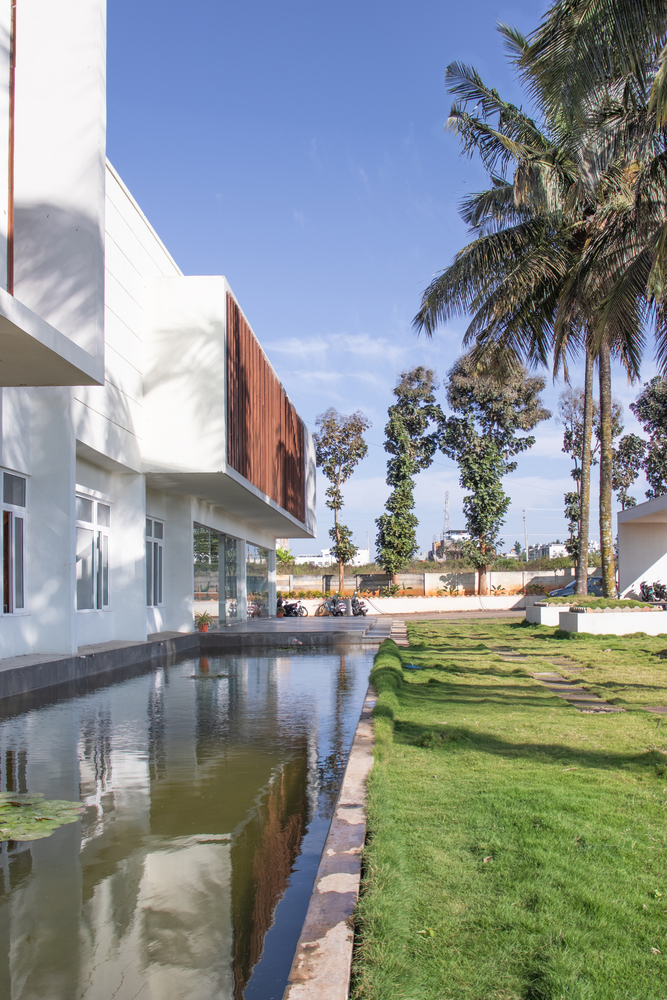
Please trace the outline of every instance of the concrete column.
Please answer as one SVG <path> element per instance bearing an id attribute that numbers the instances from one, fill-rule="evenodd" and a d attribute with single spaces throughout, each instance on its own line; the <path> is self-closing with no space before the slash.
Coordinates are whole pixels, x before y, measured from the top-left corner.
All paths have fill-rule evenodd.
<path id="1" fill-rule="evenodd" d="M 274 549 L 268 549 L 268 613 L 269 617 L 276 617 L 276 604 L 277 600 L 276 591 L 276 553 Z"/>
<path id="2" fill-rule="evenodd" d="M 75 440 L 70 415 L 70 390 L 61 388 L 32 389 L 30 401 L 24 400 L 31 410 L 30 430 L 32 446 L 27 533 L 27 577 L 29 603 L 28 640 L 26 651 L 42 653 L 71 653 L 77 650 L 76 625 L 76 562 L 75 551 L 76 529 L 75 498 L 76 472 Z"/>
<path id="3" fill-rule="evenodd" d="M 145 534 L 146 500 L 145 480 L 143 474 L 117 474 L 114 478 L 115 493 L 110 541 L 111 575 L 111 599 L 114 617 L 116 639 L 145 641 L 147 635 Z M 170 525 L 165 525 L 168 533 Z"/>
<path id="4" fill-rule="evenodd" d="M 244 622 L 247 618 L 247 600 L 246 577 L 246 543 L 244 539 L 237 539 L 237 619 Z"/>

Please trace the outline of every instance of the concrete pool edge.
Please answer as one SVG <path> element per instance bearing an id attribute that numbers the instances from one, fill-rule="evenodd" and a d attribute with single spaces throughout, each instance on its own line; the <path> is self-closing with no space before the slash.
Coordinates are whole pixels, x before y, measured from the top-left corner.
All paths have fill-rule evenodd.
<path id="1" fill-rule="evenodd" d="M 353 916 L 359 896 L 362 854 L 366 835 L 366 781 L 373 765 L 374 739 L 372 713 L 378 696 L 369 684 L 347 763 L 343 780 L 315 880 L 308 908 L 282 1000 L 348 1000 L 354 939 Z"/>

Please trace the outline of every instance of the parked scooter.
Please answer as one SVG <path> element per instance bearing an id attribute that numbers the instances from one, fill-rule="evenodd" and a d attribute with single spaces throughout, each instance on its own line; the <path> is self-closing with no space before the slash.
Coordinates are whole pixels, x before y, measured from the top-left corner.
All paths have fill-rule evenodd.
<path id="1" fill-rule="evenodd" d="M 642 600 L 646 602 L 651 602 L 655 600 L 654 584 L 653 586 L 646 581 L 641 581 L 640 586 L 640 595 Z"/>
<path id="2" fill-rule="evenodd" d="M 325 598 L 322 604 L 318 610 L 319 614 L 334 616 L 344 616 L 346 611 L 345 603 L 336 596 L 334 595 Z"/>
<path id="3" fill-rule="evenodd" d="M 278 610 L 282 609 L 283 613 L 283 617 L 303 617 L 308 615 L 308 609 L 302 604 L 300 599 L 294 602 L 285 602 L 282 597 L 277 599 L 277 606 Z"/>
<path id="4" fill-rule="evenodd" d="M 359 599 L 356 593 L 352 597 L 351 603 L 352 611 L 354 616 L 366 616 L 367 612 L 367 608 L 364 602 Z"/>

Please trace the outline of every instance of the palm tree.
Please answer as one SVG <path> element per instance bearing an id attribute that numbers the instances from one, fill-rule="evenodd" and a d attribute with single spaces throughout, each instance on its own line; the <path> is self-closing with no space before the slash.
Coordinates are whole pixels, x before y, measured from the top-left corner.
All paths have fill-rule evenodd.
<path id="1" fill-rule="evenodd" d="M 567 376 L 568 357 L 578 350 L 585 350 L 588 398 L 592 401 L 592 362 L 598 357 L 601 393 L 603 453 L 601 464 L 601 543 L 605 592 L 613 593 L 613 551 L 611 533 L 611 401 L 610 360 L 612 352 L 620 356 L 632 377 L 637 375 L 641 346 L 634 331 L 624 330 L 626 341 L 615 333 L 610 312 L 601 327 L 600 315 L 609 287 L 607 268 L 617 246 L 609 240 L 609 205 L 623 193 L 627 203 L 628 185 L 614 160 L 600 179 L 591 175 L 590 164 L 601 158 L 589 135 L 561 113 L 550 115 L 545 101 L 544 128 L 484 85 L 476 70 L 454 63 L 448 70 L 451 91 L 458 97 L 446 126 L 458 134 L 468 155 L 477 152 L 492 178 L 492 188 L 465 201 L 461 212 L 477 238 L 459 253 L 451 267 L 438 276 L 425 291 L 414 326 L 430 335 L 441 321 L 457 313 L 473 313 L 466 335 L 466 343 L 476 342 L 479 347 L 493 343 L 532 363 L 547 363 L 552 356 L 555 373 L 562 365 Z M 588 405 L 583 461 L 582 514 L 577 593 L 587 593 L 587 526 L 592 402 Z M 503 27 L 502 32 L 520 58 L 528 45 L 518 33 Z M 512 181 L 504 177 L 511 167 Z"/>
<path id="2" fill-rule="evenodd" d="M 662 128 L 667 120 L 667 7 L 663 0 L 556 0 L 543 17 L 540 24 L 518 56 L 518 65 L 532 95 L 553 114 L 565 112 L 572 118 L 583 122 L 588 118 L 591 100 L 595 100 L 601 86 L 606 87 L 613 81 L 620 81 L 627 91 L 644 94 L 658 129 Z M 506 29 L 512 37 L 516 34 Z"/>

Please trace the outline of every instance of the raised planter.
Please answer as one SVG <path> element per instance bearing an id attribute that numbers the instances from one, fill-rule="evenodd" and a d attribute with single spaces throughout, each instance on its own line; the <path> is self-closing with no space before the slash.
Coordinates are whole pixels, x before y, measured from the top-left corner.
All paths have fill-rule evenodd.
<path id="1" fill-rule="evenodd" d="M 526 608 L 526 621 L 530 623 L 555 627 L 559 627 L 559 615 L 565 611 L 569 611 L 570 606 L 566 604 L 536 604 Z"/>
<path id="2" fill-rule="evenodd" d="M 368 614 L 400 614 L 424 612 L 449 612 L 489 610 L 523 610 L 527 602 L 531 604 L 534 598 L 520 595 L 494 596 L 445 597 L 385 598 L 368 598 L 361 596 L 368 608 Z"/>
<path id="3" fill-rule="evenodd" d="M 651 635 L 667 634 L 667 611 L 650 609 L 643 611 L 628 610 L 622 611 L 607 609 L 582 609 L 578 611 L 571 610 L 560 613 L 558 623 L 561 630 L 569 632 L 596 634 L 626 635 L 641 632 Z"/>

